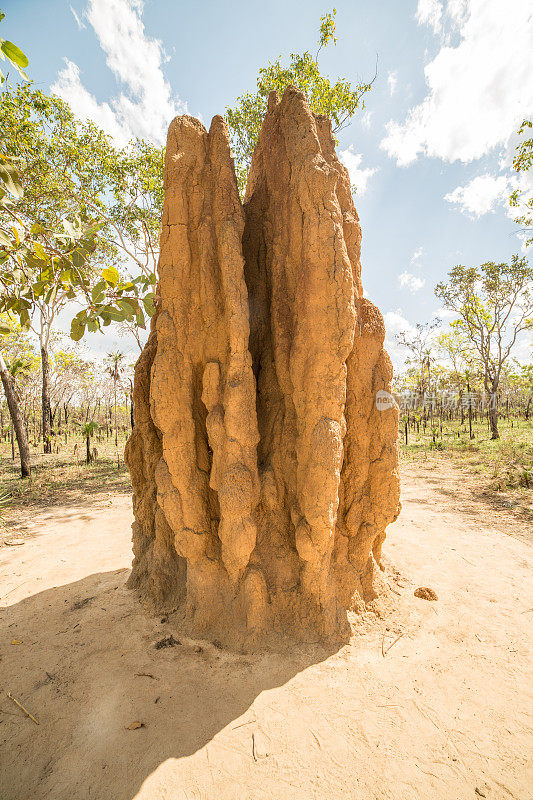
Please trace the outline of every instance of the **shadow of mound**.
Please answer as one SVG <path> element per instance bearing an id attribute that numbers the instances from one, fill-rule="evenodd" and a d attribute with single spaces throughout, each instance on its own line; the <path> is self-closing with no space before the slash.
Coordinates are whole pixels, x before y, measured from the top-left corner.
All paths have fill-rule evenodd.
<path id="1" fill-rule="evenodd" d="M 84 798 L 132 800 L 148 776 L 167 759 L 178 759 L 194 754 L 227 726 L 253 725 L 253 712 L 240 720 L 261 692 L 284 684 L 304 669 L 327 658 L 334 651 L 315 645 L 292 645 L 289 641 L 284 652 L 242 655 L 227 652 L 210 643 L 183 639 L 172 623 L 145 614 L 132 593 L 124 588 L 128 570 L 94 574 L 72 584 L 46 590 L 0 611 L 0 627 L 2 631 L 0 723 L 0 768 L 3 800 Z M 36 725 L 5 696 L 10 691 L 40 722 Z M 155 646 L 172 636 L 177 643 Z M 255 742 L 250 732 L 250 758 Z M 134 723 L 142 723 L 142 727 L 128 729 Z"/>

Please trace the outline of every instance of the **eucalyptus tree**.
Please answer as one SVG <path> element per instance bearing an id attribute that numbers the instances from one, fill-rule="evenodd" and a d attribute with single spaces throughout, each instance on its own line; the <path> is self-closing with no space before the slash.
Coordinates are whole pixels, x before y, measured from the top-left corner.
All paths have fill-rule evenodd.
<path id="1" fill-rule="evenodd" d="M 21 328 L 6 315 L 2 315 L 2 319 L 0 323 L 0 375 L 11 419 L 12 429 L 11 439 L 13 458 L 14 456 L 14 446 L 13 431 L 16 438 L 20 457 L 21 471 L 21 478 L 29 477 L 31 470 L 31 463 L 28 437 L 21 400 L 17 388 L 17 380 L 26 375 L 31 366 L 30 360 L 31 348 L 26 341 Z"/>
<path id="2" fill-rule="evenodd" d="M 114 390 L 114 409 L 115 431 L 115 446 L 118 447 L 118 431 L 117 408 L 117 389 L 124 367 L 124 354 L 120 350 L 107 354 L 105 360 L 106 368 L 106 372 L 110 375 L 113 382 Z"/>
<path id="3" fill-rule="evenodd" d="M 413 331 L 401 331 L 396 337 L 399 344 L 407 349 L 411 355 L 406 360 L 408 365 L 412 368 L 413 376 L 416 381 L 416 390 L 423 395 L 431 389 L 432 350 L 434 346 L 437 329 L 442 322 L 437 318 L 427 323 L 417 323 Z"/>
<path id="4" fill-rule="evenodd" d="M 234 107 L 225 110 L 240 192 L 244 193 L 252 155 L 266 110 L 270 92 L 275 90 L 281 95 L 290 84 L 306 93 L 312 112 L 330 117 L 334 134 L 344 128 L 359 108 L 364 109 L 364 96 L 369 91 L 376 76 L 369 82 L 363 82 L 353 85 L 346 78 L 338 78 L 333 82 L 320 71 L 319 56 L 321 51 L 330 44 L 336 45 L 335 8 L 332 13 L 326 14 L 320 18 L 319 35 L 316 54 L 306 51 L 300 54 L 291 53 L 289 63 L 285 66 L 280 57 L 259 70 L 255 92 L 248 91 L 239 96 Z"/>
<path id="5" fill-rule="evenodd" d="M 525 119 L 522 123 L 518 131 L 519 141 L 515 151 L 515 155 L 513 161 L 513 167 L 517 173 L 524 173 L 529 171 L 533 166 L 533 121 Z M 531 190 L 525 191 L 520 188 L 516 188 L 510 198 L 510 205 L 520 210 L 519 216 L 514 221 L 522 227 L 527 237 L 525 243 L 526 248 L 533 243 L 533 194 Z"/>
<path id="6" fill-rule="evenodd" d="M 482 375 L 485 390 L 489 397 L 489 419 L 492 439 L 499 439 L 497 397 L 503 367 L 509 359 L 521 331 L 533 328 L 533 271 L 525 257 L 514 255 L 509 264 L 490 262 L 482 264 L 479 268 L 457 265 L 450 271 L 447 281 L 440 282 L 434 292 L 446 308 L 456 313 L 461 327 L 471 347 Z"/>
<path id="7" fill-rule="evenodd" d="M 80 295 L 89 302 L 96 275 L 93 256 L 97 248 L 96 233 L 101 226 L 88 218 L 84 198 L 95 197 L 105 189 L 97 167 L 98 141 L 91 140 L 80 131 L 68 105 L 58 98 L 48 97 L 26 83 L 3 91 L 0 112 L 0 149 L 16 166 L 16 180 L 6 187 L 13 199 L 0 205 L 0 259 L 1 309 L 18 315 L 23 327 L 32 327 L 39 339 L 42 364 L 42 418 L 44 451 L 51 452 L 50 385 L 50 338 L 58 316 L 68 303 Z"/>

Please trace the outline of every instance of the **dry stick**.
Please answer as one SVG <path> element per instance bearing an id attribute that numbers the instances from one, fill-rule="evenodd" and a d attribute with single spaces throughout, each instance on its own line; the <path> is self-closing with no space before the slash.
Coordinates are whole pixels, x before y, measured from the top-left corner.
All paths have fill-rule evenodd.
<path id="1" fill-rule="evenodd" d="M 397 637 L 390 645 L 385 652 L 385 656 L 387 654 L 394 645 L 396 643 L 405 635 L 404 631 L 397 636 Z"/>
<path id="2" fill-rule="evenodd" d="M 39 725 L 39 723 L 35 717 L 9 692 L 6 692 L 7 696 L 36 724 Z"/>
<path id="3" fill-rule="evenodd" d="M 6 593 L 4 595 L 0 596 L 0 600 L 2 600 L 14 591 L 19 588 L 23 585 L 29 581 L 27 580 L 26 580 Z"/>
<path id="4" fill-rule="evenodd" d="M 382 644 L 382 654 L 384 658 L 386 655 L 394 645 L 397 642 L 405 635 L 404 631 L 397 636 L 397 637 L 388 647 L 385 651 L 383 646 L 384 642 L 385 634 L 383 635 Z"/>

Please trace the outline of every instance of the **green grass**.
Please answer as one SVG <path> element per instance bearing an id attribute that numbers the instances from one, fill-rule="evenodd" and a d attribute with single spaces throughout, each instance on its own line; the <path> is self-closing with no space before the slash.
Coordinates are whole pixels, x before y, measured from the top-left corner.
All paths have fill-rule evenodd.
<path id="1" fill-rule="evenodd" d="M 478 476 L 489 492 L 500 493 L 514 491 L 520 495 L 523 504 L 533 507 L 533 420 L 513 420 L 499 419 L 500 440 L 492 441 L 486 422 L 473 422 L 474 439 L 469 439 L 468 422 L 462 425 L 457 422 L 444 422 L 441 437 L 440 428 L 434 444 L 431 428 L 428 423 L 425 434 L 421 425 L 420 433 L 413 432 L 410 427 L 407 446 L 404 437 L 404 421 L 400 426 L 402 458 L 408 462 L 426 458 L 430 455 L 436 458 L 447 458 L 470 474 Z"/>
<path id="2" fill-rule="evenodd" d="M 129 474 L 122 458 L 126 437 L 121 437 L 117 450 L 112 439 L 92 440 L 99 453 L 98 461 L 87 465 L 85 461 L 85 441 L 79 437 L 71 437 L 68 444 L 55 440 L 61 452 L 47 455 L 42 453 L 42 445 L 32 448 L 32 477 L 24 481 L 20 479 L 18 450 L 13 461 L 11 457 L 11 445 L 7 442 L 0 443 L 0 506 L 4 515 L 9 519 L 18 509 L 29 507 L 41 508 L 51 505 L 78 505 L 100 499 L 104 495 L 131 491 Z M 409 430 L 407 446 L 404 441 L 404 422 L 400 423 L 401 460 L 406 462 L 450 460 L 469 475 L 488 492 L 503 497 L 510 492 L 523 508 L 533 510 L 533 421 L 500 419 L 500 440 L 491 441 L 486 422 L 473 422 L 474 440 L 469 439 L 467 424 L 461 425 L 457 422 L 444 422 L 434 445 L 430 425 L 418 433 Z M 78 446 L 78 455 L 73 453 L 76 442 Z"/>

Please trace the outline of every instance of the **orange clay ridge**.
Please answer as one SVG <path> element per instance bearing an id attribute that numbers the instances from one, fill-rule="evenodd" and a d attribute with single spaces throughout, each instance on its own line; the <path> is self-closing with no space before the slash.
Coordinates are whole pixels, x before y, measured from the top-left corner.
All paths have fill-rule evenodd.
<path id="1" fill-rule="evenodd" d="M 396 407 L 377 409 L 375 393 L 391 389 L 392 363 L 383 348 L 385 329 L 380 311 L 363 296 L 360 262 L 361 229 L 352 198 L 348 173 L 336 155 L 330 120 L 312 113 L 303 93 L 289 86 L 281 100 L 273 92 L 253 156 L 244 203 L 240 201 L 225 121 L 216 115 L 209 131 L 190 115 L 174 118 L 168 132 L 157 307 L 149 339 L 135 368 L 135 428 L 125 450 L 134 488 L 134 560 L 130 583 L 153 608 L 177 611 L 182 632 L 237 648 L 260 647 L 286 636 L 307 640 L 344 640 L 350 633 L 347 610 L 360 612 L 378 596 L 381 552 L 386 527 L 400 513 Z"/>

